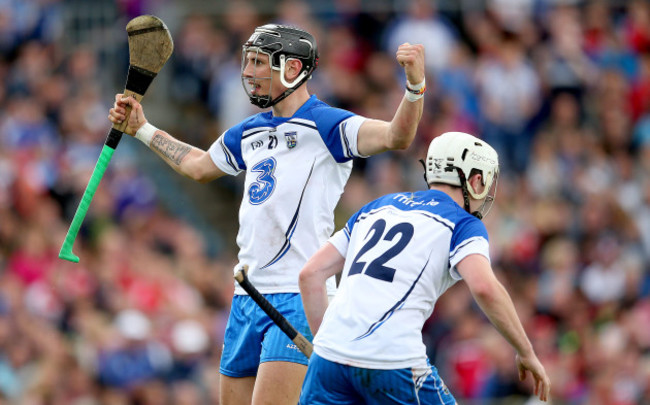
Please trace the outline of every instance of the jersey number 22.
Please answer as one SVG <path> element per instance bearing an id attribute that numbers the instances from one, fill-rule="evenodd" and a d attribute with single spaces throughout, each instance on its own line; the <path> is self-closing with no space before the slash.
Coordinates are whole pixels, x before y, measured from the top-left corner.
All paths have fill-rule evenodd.
<path id="1" fill-rule="evenodd" d="M 405 222 L 397 224 L 386 231 L 386 221 L 383 219 L 378 219 L 371 227 L 365 238 L 367 240 L 361 248 L 355 258 L 351 266 L 348 274 L 349 276 L 360 273 L 388 282 L 392 282 L 394 277 L 395 269 L 384 265 L 390 260 L 396 256 L 406 247 L 413 236 L 414 229 L 412 224 Z M 394 244 L 385 251 L 374 252 L 374 248 L 380 240 L 391 241 L 398 237 Z M 361 261 L 362 257 L 366 252 L 374 253 L 375 258 L 368 264 L 366 261 Z"/>

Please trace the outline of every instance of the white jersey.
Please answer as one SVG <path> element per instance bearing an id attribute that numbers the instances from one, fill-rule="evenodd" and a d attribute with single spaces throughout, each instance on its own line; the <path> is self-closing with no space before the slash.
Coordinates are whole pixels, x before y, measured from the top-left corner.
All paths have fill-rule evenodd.
<path id="1" fill-rule="evenodd" d="M 250 282 L 262 293 L 299 293 L 298 273 L 306 262 L 330 236 L 334 229 L 334 210 L 351 172 L 352 158 L 360 156 L 357 150 L 357 135 L 364 118 L 347 111 L 331 107 L 312 96 L 291 118 L 273 116 L 271 111 L 254 115 L 228 130 L 210 146 L 209 153 L 216 166 L 225 173 L 233 175 L 246 171 L 245 187 L 239 213 L 239 228 L 237 239 L 239 249 L 237 270 L 240 265 L 248 265 Z M 333 294 L 335 287 L 333 278 L 328 285 L 328 292 Z M 235 294 L 247 294 L 240 286 L 236 285 Z"/>
<path id="2" fill-rule="evenodd" d="M 418 368 L 427 366 L 426 351 L 421 332 L 424 323 L 431 314 L 438 298 L 461 277 L 455 267 L 462 259 L 472 254 L 481 254 L 489 259 L 489 248 L 486 228 L 482 222 L 468 213 L 442 191 L 429 190 L 412 193 L 402 193 L 387 195 L 368 204 L 350 218 L 345 227 L 329 240 L 346 259 L 338 291 L 328 308 L 314 342 L 314 352 L 330 361 L 363 368 L 380 369 Z"/>

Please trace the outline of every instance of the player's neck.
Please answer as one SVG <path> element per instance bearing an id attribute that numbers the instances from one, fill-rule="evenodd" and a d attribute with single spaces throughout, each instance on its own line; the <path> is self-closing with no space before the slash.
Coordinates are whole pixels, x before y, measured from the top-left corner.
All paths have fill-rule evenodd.
<path id="1" fill-rule="evenodd" d="M 462 207 L 464 207 L 464 202 L 461 189 L 458 187 L 454 187 L 443 184 L 436 184 L 430 186 L 430 190 L 437 190 L 443 192 L 453 199 L 456 203 Z"/>
<path id="2" fill-rule="evenodd" d="M 298 109 L 310 98 L 310 96 L 307 90 L 306 85 L 302 85 L 292 93 L 283 100 L 279 102 L 272 107 L 273 115 L 279 117 L 289 117 L 293 116 Z"/>

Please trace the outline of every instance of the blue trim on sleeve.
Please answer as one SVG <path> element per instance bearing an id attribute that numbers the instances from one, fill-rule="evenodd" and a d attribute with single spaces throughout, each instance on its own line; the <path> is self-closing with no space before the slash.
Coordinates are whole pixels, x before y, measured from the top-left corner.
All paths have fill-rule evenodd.
<path id="1" fill-rule="evenodd" d="M 307 112 L 311 115 L 311 119 L 315 122 L 322 139 L 336 162 L 341 163 L 347 162 L 353 158 L 348 145 L 343 144 L 341 133 L 345 126 L 341 124 L 347 119 L 356 115 L 349 111 L 332 107 L 312 96 L 313 103 Z M 306 116 L 301 118 L 310 119 Z"/>
<path id="2" fill-rule="evenodd" d="M 239 170 L 246 170 L 246 166 L 242 156 L 242 152 L 241 143 L 242 135 L 243 123 L 241 123 L 227 130 L 224 134 L 223 140 L 223 144 L 230 153 L 235 160 Z M 231 166 L 232 166 L 232 162 L 228 162 Z M 228 153 L 227 156 L 228 159 Z"/>
<path id="3" fill-rule="evenodd" d="M 219 145 L 221 148 L 223 152 L 226 159 L 226 163 L 234 170 L 232 171 L 238 172 L 239 170 L 237 166 L 235 165 L 234 161 L 234 157 L 225 145 L 223 139 L 219 139 Z"/>
<path id="4" fill-rule="evenodd" d="M 487 230 L 485 226 L 478 218 L 468 215 L 456 223 L 450 243 L 450 254 L 460 246 L 461 246 L 469 239 L 477 237 L 481 237 L 488 241 L 489 241 Z"/>

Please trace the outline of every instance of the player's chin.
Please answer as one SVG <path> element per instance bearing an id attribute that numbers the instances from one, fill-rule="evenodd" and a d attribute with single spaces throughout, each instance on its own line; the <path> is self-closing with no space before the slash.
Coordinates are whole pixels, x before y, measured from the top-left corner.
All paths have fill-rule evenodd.
<path id="1" fill-rule="evenodd" d="M 268 94 L 268 93 L 261 90 L 262 89 L 256 88 L 252 90 L 251 90 L 250 94 L 253 96 L 261 97 L 269 95 Z"/>

